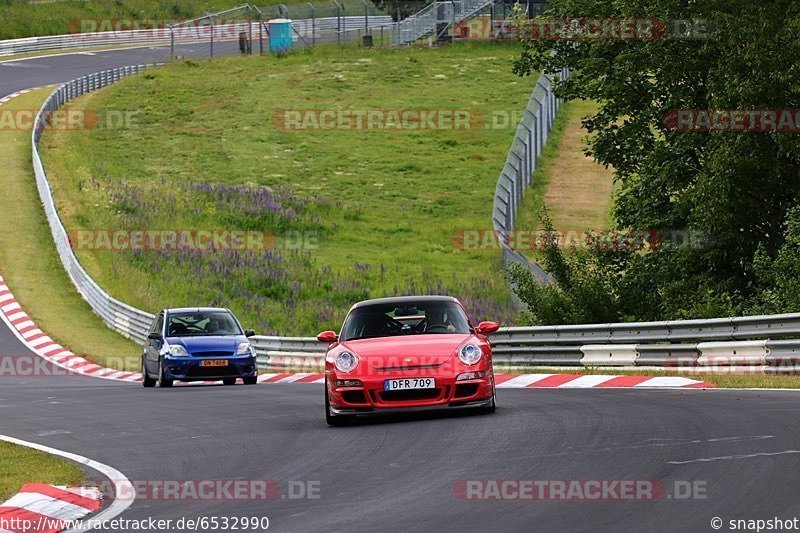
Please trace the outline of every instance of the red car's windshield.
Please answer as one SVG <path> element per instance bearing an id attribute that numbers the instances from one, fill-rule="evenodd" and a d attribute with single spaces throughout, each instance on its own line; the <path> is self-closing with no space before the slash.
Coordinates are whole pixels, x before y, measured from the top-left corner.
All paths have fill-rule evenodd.
<path id="1" fill-rule="evenodd" d="M 423 334 L 463 334 L 470 333 L 470 325 L 462 308 L 454 302 L 439 301 L 429 301 L 411 302 L 407 305 L 399 304 L 376 304 L 357 307 L 346 318 L 340 337 L 342 341 L 391 336 Z"/>

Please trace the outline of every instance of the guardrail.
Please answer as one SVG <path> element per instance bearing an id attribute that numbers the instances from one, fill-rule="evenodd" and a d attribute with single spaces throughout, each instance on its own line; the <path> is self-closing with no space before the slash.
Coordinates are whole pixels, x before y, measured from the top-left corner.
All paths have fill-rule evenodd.
<path id="1" fill-rule="evenodd" d="M 504 327 L 491 336 L 495 362 L 500 365 L 551 366 L 652 366 L 680 368 L 757 367 L 766 372 L 794 371 L 800 352 L 800 335 L 800 313 L 777 315 L 722 318 L 702 320 L 519 327 Z M 127 76 L 140 72 L 151 65 L 137 65 L 104 71 L 63 83 L 45 101 L 36 117 L 32 140 L 32 157 L 37 187 L 60 259 L 77 290 L 109 327 L 127 337 L 143 343 L 154 316 L 117 300 L 104 291 L 85 271 L 75 255 L 56 207 L 38 149 L 38 145 L 49 115 L 74 98 L 109 85 Z M 262 368 L 319 368 L 325 348 L 314 338 L 257 336 L 252 338 Z M 538 83 L 532 99 L 538 106 L 529 114 L 543 125 L 551 122 L 556 101 L 540 98 L 536 91 L 543 85 Z M 529 150 L 533 150 L 534 139 L 528 136 Z M 535 152 L 540 153 L 543 140 Z"/>
<path id="2" fill-rule="evenodd" d="M 83 297 L 108 326 L 127 337 L 143 343 L 153 319 L 152 314 L 136 309 L 111 297 L 95 282 L 82 267 L 74 253 L 67 233 L 59 216 L 38 150 L 38 143 L 47 125 L 48 117 L 67 102 L 85 93 L 99 89 L 144 69 L 149 65 L 137 65 L 108 70 L 73 80 L 58 87 L 44 102 L 36 117 L 32 134 L 32 159 L 37 186 L 51 232 L 61 261 L 73 283 Z"/>

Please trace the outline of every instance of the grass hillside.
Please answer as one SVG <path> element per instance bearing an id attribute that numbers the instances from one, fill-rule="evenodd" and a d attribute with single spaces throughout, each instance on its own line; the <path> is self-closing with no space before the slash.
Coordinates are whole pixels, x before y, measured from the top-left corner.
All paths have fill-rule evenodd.
<path id="1" fill-rule="evenodd" d="M 337 327 L 353 300 L 405 293 L 445 293 L 460 296 L 478 318 L 514 321 L 497 251 L 462 251 L 452 237 L 462 230 L 490 228 L 491 201 L 498 173 L 514 135 L 515 120 L 491 119 L 520 113 L 531 91 L 533 80 L 515 78 L 509 64 L 518 49 L 513 45 L 466 43 L 438 49 L 367 50 L 322 48 L 278 59 L 253 57 L 173 64 L 130 79 L 72 103 L 72 108 L 135 113 L 135 120 L 122 129 L 53 130 L 44 135 L 44 155 L 59 209 L 69 229 L 231 229 L 261 231 L 278 235 L 277 247 L 267 252 L 77 251 L 84 266 L 113 296 L 149 311 L 170 305 L 229 305 L 247 326 L 265 333 L 308 335 L 329 327 Z M 467 110 L 475 120 L 467 129 L 285 130 L 275 118 L 283 110 Z"/>

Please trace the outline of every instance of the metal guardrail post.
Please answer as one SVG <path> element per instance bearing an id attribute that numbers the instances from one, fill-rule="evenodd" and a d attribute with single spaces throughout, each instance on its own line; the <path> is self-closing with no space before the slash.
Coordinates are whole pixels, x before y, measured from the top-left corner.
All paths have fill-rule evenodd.
<path id="1" fill-rule="evenodd" d="M 337 14 L 337 45 L 341 45 L 341 33 L 342 29 L 341 22 L 341 16 L 342 6 L 336 0 L 332 0 L 332 3 L 336 6 Z"/>
<path id="2" fill-rule="evenodd" d="M 455 35 L 456 23 L 456 7 L 455 0 L 450 0 L 452 13 L 451 14 L 451 41 L 454 41 L 456 37 Z"/>
<path id="3" fill-rule="evenodd" d="M 253 19 L 252 12 L 252 7 L 248 5 L 247 7 L 248 19 L 248 46 L 247 51 L 248 55 L 252 55 L 252 43 L 253 39 L 252 30 Z"/>
<path id="4" fill-rule="evenodd" d="M 366 1 L 367 0 L 361 0 L 362 3 L 364 7 L 364 24 L 365 30 L 369 30 L 369 24 L 368 5 Z"/>
<path id="5" fill-rule="evenodd" d="M 260 55 L 263 55 L 263 34 L 264 22 L 263 17 L 260 11 L 259 11 L 258 15 L 259 19 L 259 51 Z"/>
<path id="6" fill-rule="evenodd" d="M 312 36 L 312 47 L 314 47 L 316 43 L 316 10 L 314 4 L 308 3 L 311 9 L 311 14 Z"/>
<path id="7" fill-rule="evenodd" d="M 173 61 L 175 60 L 175 40 L 174 29 L 173 25 L 169 25 L 170 35 L 170 60 Z"/>
<path id="8" fill-rule="evenodd" d="M 210 24 L 211 30 L 210 35 L 210 57 L 213 58 L 214 56 L 214 19 L 213 17 L 210 13 L 208 17 L 210 21 Z"/>

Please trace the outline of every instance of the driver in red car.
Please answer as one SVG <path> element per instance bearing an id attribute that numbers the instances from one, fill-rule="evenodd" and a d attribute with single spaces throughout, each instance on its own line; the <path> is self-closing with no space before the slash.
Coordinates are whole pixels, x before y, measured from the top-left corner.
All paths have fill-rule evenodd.
<path id="1" fill-rule="evenodd" d="M 442 329 L 446 329 L 449 332 L 455 332 L 456 330 L 455 326 L 451 323 L 447 317 L 446 311 L 443 307 L 437 306 L 431 308 L 426 312 L 425 325 L 425 332 L 442 332 Z"/>

